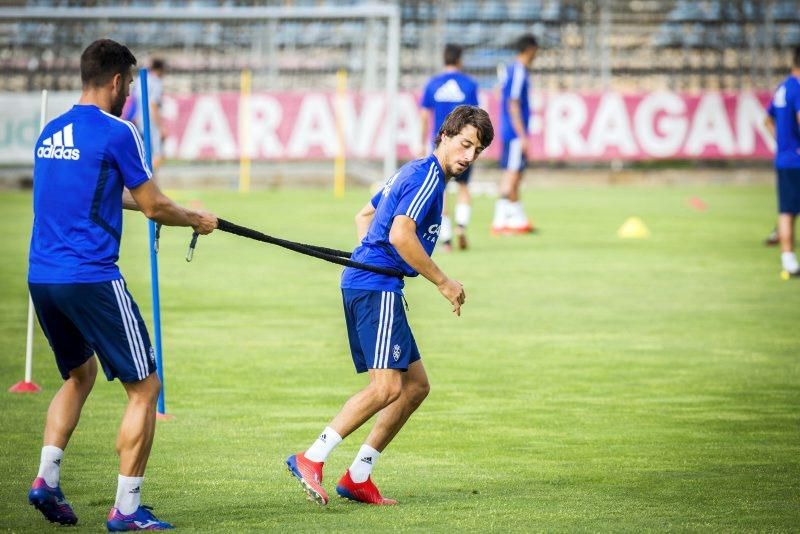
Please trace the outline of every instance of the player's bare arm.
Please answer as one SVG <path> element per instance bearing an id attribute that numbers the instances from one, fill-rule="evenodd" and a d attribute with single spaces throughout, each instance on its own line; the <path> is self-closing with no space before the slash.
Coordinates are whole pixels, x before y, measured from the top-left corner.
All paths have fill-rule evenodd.
<path id="1" fill-rule="evenodd" d="M 510 99 L 508 104 L 509 112 L 513 128 L 523 149 L 527 146 L 527 133 L 522 118 L 520 101 L 517 99 Z"/>
<path id="2" fill-rule="evenodd" d="M 123 209 L 135 211 L 141 211 L 138 205 L 134 199 L 130 192 L 127 188 L 123 188 L 122 201 L 122 205 Z"/>
<path id="3" fill-rule="evenodd" d="M 417 155 L 420 157 L 424 157 L 426 155 L 428 147 L 428 138 L 429 120 L 431 112 L 427 108 L 422 108 L 420 114 L 420 118 L 421 138 L 418 153 Z"/>
<path id="4" fill-rule="evenodd" d="M 163 193 L 151 179 L 130 190 L 132 198 L 139 209 L 147 217 L 159 223 L 169 226 L 190 226 L 198 233 L 204 235 L 211 233 L 218 225 L 217 216 L 201 210 L 189 210 L 178 205 Z"/>
<path id="5" fill-rule="evenodd" d="M 458 281 L 448 278 L 426 253 L 416 234 L 416 224 L 414 220 L 404 215 L 399 215 L 394 218 L 389 235 L 389 241 L 408 265 L 435 285 L 446 299 L 453 305 L 453 312 L 460 317 L 460 309 L 465 300 L 463 285 Z"/>
<path id="6" fill-rule="evenodd" d="M 367 202 L 367 204 L 356 214 L 355 219 L 358 241 L 361 242 L 367 234 L 370 225 L 374 217 L 375 212 L 375 208 L 373 207 L 371 202 Z"/>

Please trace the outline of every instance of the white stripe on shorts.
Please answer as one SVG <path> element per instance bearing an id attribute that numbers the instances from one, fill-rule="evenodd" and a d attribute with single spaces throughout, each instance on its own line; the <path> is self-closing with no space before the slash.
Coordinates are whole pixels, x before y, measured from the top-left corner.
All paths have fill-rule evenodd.
<path id="1" fill-rule="evenodd" d="M 137 378 L 141 380 L 147 377 L 146 372 L 147 368 L 145 360 L 144 347 L 135 319 L 129 305 L 126 293 L 122 284 L 122 280 L 114 280 L 112 284 L 118 304 L 131 354 L 131 356 L 137 371 Z M 135 339 L 138 334 L 139 339 Z"/>
<path id="2" fill-rule="evenodd" d="M 509 141 L 509 152 L 506 167 L 507 170 L 514 171 L 518 171 L 521 169 L 522 159 L 522 155 L 521 146 L 519 138 Z"/>
<path id="3" fill-rule="evenodd" d="M 389 295 L 389 312 L 388 327 L 385 336 L 383 354 L 382 368 L 388 368 L 388 359 L 391 347 L 391 338 L 393 325 L 395 293 L 391 292 Z"/>
<path id="4" fill-rule="evenodd" d="M 385 306 L 386 296 L 386 292 L 381 292 L 381 306 L 380 310 L 378 330 L 376 336 L 376 343 L 375 347 L 373 364 L 372 368 L 378 368 L 380 343 L 382 331 L 383 331 L 384 320 Z"/>

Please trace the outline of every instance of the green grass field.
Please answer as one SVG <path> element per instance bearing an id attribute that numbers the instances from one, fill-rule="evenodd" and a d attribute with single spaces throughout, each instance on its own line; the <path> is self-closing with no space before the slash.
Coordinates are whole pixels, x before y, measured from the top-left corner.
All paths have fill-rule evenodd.
<path id="1" fill-rule="evenodd" d="M 333 531 L 797 531 L 800 514 L 800 280 L 780 281 L 778 252 L 760 244 L 773 223 L 774 190 L 765 186 L 529 188 L 525 202 L 542 231 L 536 236 L 492 238 L 487 234 L 493 201 L 476 199 L 471 251 L 434 256 L 446 272 L 464 283 L 468 299 L 460 319 L 453 316 L 446 302 L 425 279 L 410 280 L 406 290 L 411 320 L 432 385 L 431 395 L 379 461 L 374 477 L 385 494 L 402 501 L 397 508 L 372 508 L 333 500 L 325 509 L 308 502 L 282 463 L 287 455 L 308 446 L 346 398 L 366 382 L 352 371 L 341 310 L 337 266 L 220 232 L 200 240 L 193 264 L 183 261 L 190 232 L 165 228 L 160 253 L 167 409 L 176 419 L 159 423 L 142 499 L 183 531 Z M 353 213 L 368 199 L 366 190 L 351 191 L 343 201 L 334 201 L 326 190 L 283 190 L 242 196 L 231 192 L 177 193 L 183 203 L 197 199 L 225 218 L 279 236 L 349 249 L 354 243 Z M 39 395 L 0 394 L 0 528 L 12 531 L 54 531 L 25 500 L 37 468 L 45 411 L 60 381 L 48 347 L 37 326 L 33 377 L 45 390 Z M 80 518 L 78 530 L 101 531 L 116 488 L 115 435 L 124 404 L 123 388 L 100 377 L 63 462 L 62 486 Z M 30 233 L 30 194 L 0 192 L 0 386 L 6 388 L 23 377 L 25 339 L 27 246 Z M 152 325 L 145 219 L 127 213 L 121 267 L 148 322 Z M 325 484 L 330 492 L 366 435 L 366 427 L 342 443 L 328 462 Z M 641 216 L 653 234 L 647 240 L 620 240 L 614 232 L 631 214 Z M 694 211 L 686 201 L 696 195 L 708 204 L 708 211 Z"/>

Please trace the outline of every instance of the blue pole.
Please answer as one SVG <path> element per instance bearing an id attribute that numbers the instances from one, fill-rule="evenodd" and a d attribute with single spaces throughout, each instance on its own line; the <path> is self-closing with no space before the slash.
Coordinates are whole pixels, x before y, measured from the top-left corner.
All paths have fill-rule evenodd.
<path id="1" fill-rule="evenodd" d="M 161 382 L 161 386 L 156 413 L 165 415 L 165 387 L 162 354 L 162 345 L 160 311 L 159 281 L 158 274 L 158 261 L 156 251 L 156 225 L 154 221 L 148 220 L 149 230 L 150 258 L 153 313 L 155 348 L 155 355 L 158 375 Z M 143 119 L 144 141 L 145 155 L 148 166 L 152 169 L 151 137 L 147 77 L 148 71 L 144 67 L 139 73 L 141 88 L 141 106 Z"/>

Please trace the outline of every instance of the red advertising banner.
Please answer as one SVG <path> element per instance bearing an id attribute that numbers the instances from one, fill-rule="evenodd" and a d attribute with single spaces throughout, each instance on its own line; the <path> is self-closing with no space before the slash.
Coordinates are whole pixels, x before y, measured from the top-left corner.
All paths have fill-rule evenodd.
<path id="1" fill-rule="evenodd" d="M 529 156 L 532 160 L 579 161 L 670 159 L 767 159 L 773 157 L 774 143 L 763 124 L 766 106 L 772 96 L 767 92 L 730 92 L 677 93 L 662 91 L 646 93 L 535 93 L 529 125 L 530 135 Z M 359 159 L 381 159 L 387 148 L 389 136 L 384 95 L 352 93 L 339 97 L 333 92 L 254 93 L 241 111 L 249 109 L 249 117 L 241 117 L 238 93 L 222 93 L 165 97 L 164 110 L 169 136 L 164 147 L 168 157 L 187 160 L 238 160 L 241 150 L 255 160 L 331 159 L 336 155 L 341 134 L 349 157 Z M 398 119 L 395 137 L 399 158 L 410 159 L 420 143 L 419 116 L 415 93 L 401 93 L 393 103 Z M 498 137 L 483 157 L 498 159 L 502 144 L 499 135 L 499 103 L 494 93 L 482 93 L 482 106 L 490 111 Z M 240 119 L 249 131 L 240 133 Z"/>

